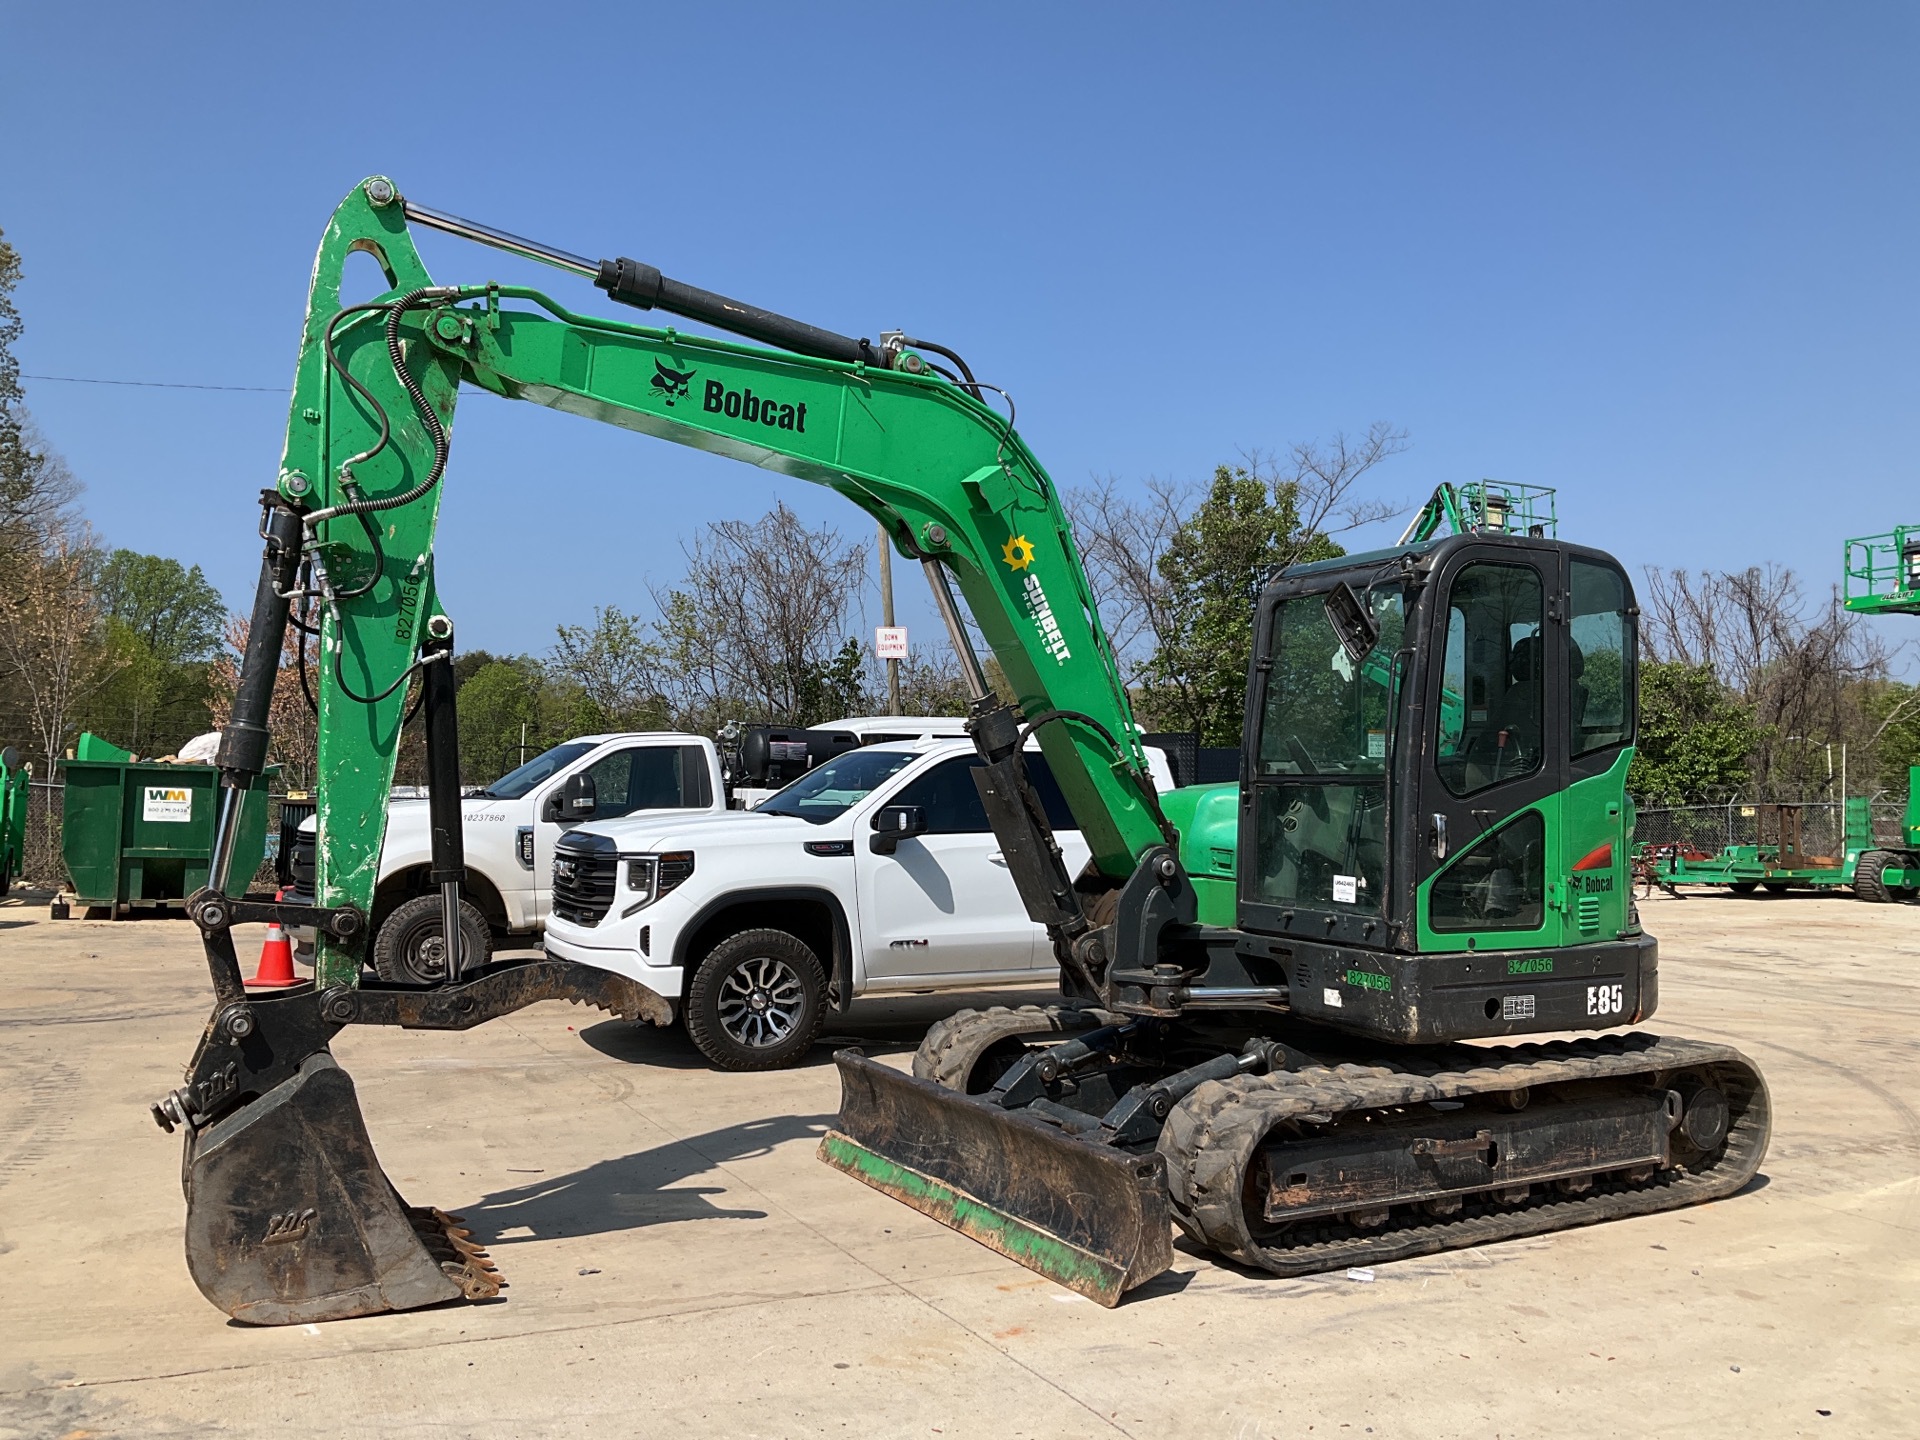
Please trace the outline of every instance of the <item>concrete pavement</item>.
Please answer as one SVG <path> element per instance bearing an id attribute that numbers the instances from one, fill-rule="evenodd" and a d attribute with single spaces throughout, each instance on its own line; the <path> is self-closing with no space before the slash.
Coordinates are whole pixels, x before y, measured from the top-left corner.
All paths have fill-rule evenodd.
<path id="1" fill-rule="evenodd" d="M 180 1142 L 154 1129 L 145 1105 L 176 1083 L 208 1008 L 196 938 L 185 922 L 47 922 L 44 904 L 0 903 L 0 1439 L 116 1435 L 653 1436 L 1168 1436 L 1893 1435 L 1914 1433 L 1920 1225 L 1920 911 L 1841 899 L 1704 897 L 1643 905 L 1663 950 L 1661 1029 L 1739 1045 L 1764 1069 L 1777 1113 L 1763 1176 L 1742 1195 L 1707 1207 L 1376 1268 L 1373 1279 L 1268 1280 L 1182 1248 L 1173 1271 L 1109 1313 L 820 1165 L 812 1151 L 839 1098 L 827 1046 L 798 1071 L 741 1077 L 710 1072 L 678 1032 L 641 1031 L 564 1004 L 541 1005 L 463 1035 L 350 1030 L 337 1044 L 388 1172 L 410 1201 L 464 1213 L 511 1283 L 501 1301 L 307 1327 L 257 1330 L 230 1323 L 195 1291 L 181 1258 Z M 842 1031 L 903 1065 L 926 1024 L 956 1002 L 923 998 L 864 1007 Z"/>

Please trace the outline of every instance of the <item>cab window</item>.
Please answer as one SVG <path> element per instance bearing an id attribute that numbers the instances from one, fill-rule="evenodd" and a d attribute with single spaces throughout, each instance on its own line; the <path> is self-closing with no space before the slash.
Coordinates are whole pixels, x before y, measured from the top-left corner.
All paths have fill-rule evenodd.
<path id="1" fill-rule="evenodd" d="M 1539 811 L 1530 811 L 1462 851 L 1433 883 L 1429 908 L 1429 924 L 1437 932 L 1539 929 L 1544 922 L 1545 876 L 1544 862 L 1545 824 Z"/>
<path id="2" fill-rule="evenodd" d="M 930 834 L 985 833 L 992 829 L 971 773 L 983 763 L 977 756 L 960 756 L 942 763 L 907 786 L 889 803 L 926 809 Z M 1052 829 L 1057 833 L 1079 829 L 1045 756 L 1036 750 L 1028 750 L 1022 756 L 1026 773 Z"/>
<path id="3" fill-rule="evenodd" d="M 1532 567 L 1477 562 L 1459 571 L 1450 594 L 1440 702 L 1436 707 L 1437 768 L 1449 791 L 1463 797 L 1536 771 L 1542 765 L 1544 733 L 1543 585 Z"/>
<path id="4" fill-rule="evenodd" d="M 1614 568 L 1575 559 L 1571 564 L 1569 703 L 1573 755 L 1577 757 L 1625 743 L 1632 733 L 1634 686 L 1633 633 L 1624 576 Z"/>
<path id="5" fill-rule="evenodd" d="M 653 746 L 619 750 L 592 763 L 585 772 L 593 779 L 596 796 L 595 819 L 615 818 L 641 810 L 703 807 L 710 803 L 710 788 L 702 750 L 695 746 Z"/>

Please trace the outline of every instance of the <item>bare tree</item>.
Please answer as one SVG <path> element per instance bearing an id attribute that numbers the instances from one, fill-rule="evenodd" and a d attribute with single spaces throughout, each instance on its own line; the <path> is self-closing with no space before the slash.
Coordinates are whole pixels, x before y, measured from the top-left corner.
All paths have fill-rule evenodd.
<path id="1" fill-rule="evenodd" d="M 658 626 L 664 654 L 663 686 L 686 721 L 739 719 L 733 710 L 785 723 L 808 723 L 829 717 L 820 713 L 861 706 L 868 669 L 862 647 L 849 635 L 848 610 L 866 580 L 866 547 L 849 543 L 829 526 L 809 531 L 783 502 L 759 520 L 711 523 L 685 552 L 689 567 L 680 587 L 654 593 L 662 618 Z"/>
<path id="2" fill-rule="evenodd" d="M 302 689 L 299 672 L 303 644 L 309 685 L 318 693 L 319 649 L 317 640 L 304 636 L 290 624 L 283 641 L 282 653 L 269 710 L 269 759 L 281 766 L 280 784 L 289 789 L 312 789 L 317 780 L 318 718 Z M 209 671 L 209 708 L 214 726 L 222 727 L 230 720 L 238 686 L 240 658 L 245 654 L 250 628 L 249 619 L 235 613 L 228 618 L 225 635 L 226 650 L 213 661 Z"/>
<path id="3" fill-rule="evenodd" d="M 1110 475 L 1065 495 L 1074 534 L 1103 625 L 1130 684 L 1170 626 L 1167 610 L 1172 590 L 1160 572 L 1160 563 L 1200 494 L 1199 485 L 1150 476 L 1142 485 L 1139 499 L 1124 493 L 1120 480 Z"/>
<path id="4" fill-rule="evenodd" d="M 1871 763 L 1873 747 L 1889 727 L 1913 715 L 1920 695 L 1905 694 L 1876 720 L 1862 702 L 1867 690 L 1885 680 L 1897 653 L 1842 606 L 1837 590 L 1817 601 L 1809 598 L 1791 569 L 1772 565 L 1736 571 L 1695 573 L 1649 568 L 1642 604 L 1642 639 L 1648 658 L 1706 668 L 1748 704 L 1763 734 L 1752 759 L 1757 791 L 1776 799 L 1824 790 L 1824 760 L 1816 746 L 1846 742 L 1864 766 Z"/>
<path id="5" fill-rule="evenodd" d="M 82 528 L 52 535 L 41 553 L 20 558 L 0 591 L 0 671 L 26 703 L 24 709 L 46 761 L 48 775 L 64 749 L 76 709 L 124 664 L 107 656 L 98 640 L 104 610 L 93 582 L 99 556 Z"/>
<path id="6" fill-rule="evenodd" d="M 1137 688 L 1148 719 L 1168 727 L 1237 735 L 1253 600 L 1270 575 L 1297 561 L 1340 553 L 1332 537 L 1389 517 L 1405 507 L 1360 494 L 1360 483 L 1378 464 L 1408 448 L 1406 432 L 1381 421 L 1356 438 L 1338 433 L 1329 440 L 1300 442 L 1281 454 L 1244 452 L 1240 464 L 1220 466 L 1205 486 L 1150 479 L 1141 497 L 1128 497 L 1112 477 L 1071 493 L 1066 500 L 1102 619 L 1121 661 L 1127 685 Z"/>

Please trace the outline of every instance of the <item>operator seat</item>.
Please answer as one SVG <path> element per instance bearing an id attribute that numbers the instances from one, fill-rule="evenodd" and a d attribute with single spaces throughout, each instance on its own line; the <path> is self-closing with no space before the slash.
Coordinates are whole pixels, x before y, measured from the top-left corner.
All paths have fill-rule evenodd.
<path id="1" fill-rule="evenodd" d="M 1496 745 L 1501 731 L 1508 736 L 1501 768 L 1505 774 L 1515 774 L 1531 768 L 1540 755 L 1542 732 L 1542 644 L 1539 635 L 1527 635 L 1514 642 L 1508 657 L 1508 685 L 1494 711 L 1492 729 Z"/>

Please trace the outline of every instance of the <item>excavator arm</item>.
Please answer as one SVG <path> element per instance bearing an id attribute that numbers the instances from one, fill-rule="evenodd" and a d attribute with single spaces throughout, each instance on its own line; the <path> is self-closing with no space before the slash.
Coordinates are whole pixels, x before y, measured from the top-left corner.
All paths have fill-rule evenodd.
<path id="1" fill-rule="evenodd" d="M 755 464 L 837 490 L 879 521 L 899 553 L 922 564 L 975 698 L 968 725 L 983 759 L 976 782 L 1028 912 L 1051 932 L 1069 985 L 1091 1001 L 1111 999 L 1115 934 L 1140 934 L 1143 907 L 1167 922 L 1192 921 L 1194 904 L 1154 791 L 1121 678 L 1052 480 L 956 355 L 898 334 L 856 341 L 674 281 L 631 259 L 594 262 L 408 203 L 388 179 L 360 184 L 335 211 L 316 259 L 280 474 L 262 497 L 263 562 L 232 720 L 222 735 L 223 797 L 209 885 L 188 906 L 202 931 L 217 1002 L 184 1085 L 153 1108 L 163 1127 L 188 1127 L 189 1265 L 208 1298 L 242 1319 L 281 1324 L 492 1294 L 501 1282 L 453 1217 L 401 1203 L 374 1158 L 349 1080 L 326 1052 L 331 1035 L 352 1022 L 464 1029 L 539 999 L 566 998 L 665 1023 L 666 1003 L 630 980 L 567 961 L 468 963 L 457 938 L 443 940 L 444 981 L 427 990 L 362 979 L 389 794 L 413 680 L 426 728 L 433 850 L 444 937 L 458 937 L 462 857 L 449 621 L 433 583 L 433 540 L 459 390 L 469 385 Z M 267 716 L 289 626 L 300 633 L 301 680 L 318 710 L 317 894 L 309 907 L 232 893 L 231 860 L 240 798 L 267 761 Z M 421 223 L 590 277 L 617 302 L 674 313 L 784 348 L 777 349 L 579 314 L 524 286 L 436 284 L 412 242 Z M 311 924 L 318 938 L 314 982 L 270 995 L 243 988 L 230 930 L 237 921 Z M 1027 736 L 1036 735 L 1093 855 L 1085 875 L 1070 877 L 1019 760 Z M 1017 710 L 992 693 L 953 595 L 956 585 L 1017 700 Z M 378 265 L 386 288 L 371 301 L 344 304 L 341 284 L 355 252 Z M 920 348 L 952 358 L 959 374 L 927 361 Z"/>
<path id="2" fill-rule="evenodd" d="M 378 179 L 358 187 L 337 210 L 318 257 L 281 473 L 268 508 L 298 520 L 307 578 L 300 590 L 321 628 L 319 898 L 323 907 L 370 906 L 407 684 L 449 632 L 432 590 L 432 538 L 457 394 L 462 383 L 779 471 L 838 491 L 879 521 L 902 556 L 922 561 L 977 697 L 987 688 L 950 596 L 955 583 L 1030 723 L 1051 763 L 1101 874 L 1116 888 L 1166 836 L 1121 678 L 1051 478 L 978 386 L 941 377 L 910 346 L 852 341 L 724 301 L 703 317 L 859 359 L 804 355 L 574 313 L 537 291 L 508 285 L 434 286 L 411 241 L 408 203 Z M 623 259 L 594 268 L 616 300 L 684 301 L 683 288 Z M 356 250 L 380 262 L 390 290 L 359 308 L 340 306 L 341 272 Z M 321 940 L 320 984 L 354 985 L 361 970 L 357 942 Z M 1022 887 L 1038 920 L 1070 925 L 1072 904 L 1051 875 Z M 417 208 L 445 228 L 503 244 L 511 238 Z M 236 781 L 262 758 L 248 751 Z"/>

